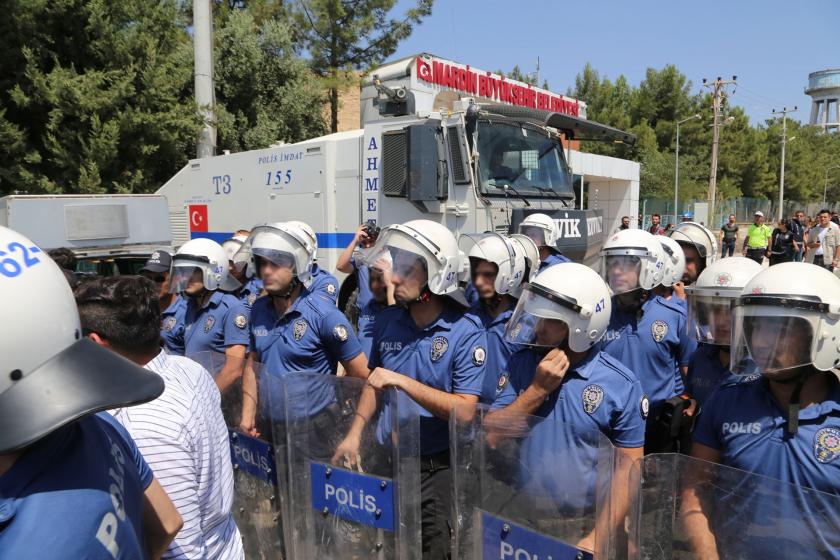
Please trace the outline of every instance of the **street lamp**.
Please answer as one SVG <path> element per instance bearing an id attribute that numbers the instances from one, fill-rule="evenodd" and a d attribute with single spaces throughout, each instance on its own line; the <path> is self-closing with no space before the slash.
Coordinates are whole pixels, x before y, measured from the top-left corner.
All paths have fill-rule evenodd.
<path id="1" fill-rule="evenodd" d="M 823 208 L 826 207 L 827 189 L 828 175 L 829 171 L 833 169 L 840 168 L 840 165 L 833 165 L 826 168 L 825 171 L 824 193 L 823 198 Z"/>
<path id="2" fill-rule="evenodd" d="M 679 179 L 679 149 L 680 125 L 688 121 L 701 118 L 701 114 L 696 114 L 681 120 L 676 123 L 676 150 L 675 175 L 674 198 L 674 208 L 675 216 L 674 223 L 678 224 L 678 201 Z"/>

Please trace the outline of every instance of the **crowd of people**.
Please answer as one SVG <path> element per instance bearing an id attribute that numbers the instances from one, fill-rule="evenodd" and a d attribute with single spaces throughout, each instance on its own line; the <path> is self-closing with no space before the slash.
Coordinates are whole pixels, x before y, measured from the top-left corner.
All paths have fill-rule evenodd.
<path id="1" fill-rule="evenodd" d="M 335 447 L 317 451 L 323 459 L 348 468 L 360 462 L 362 433 L 375 428 L 380 445 L 388 445 L 389 422 L 378 415 L 381 391 L 394 387 L 410 397 L 420 416 L 420 493 L 423 558 L 449 558 L 451 547 L 453 483 L 448 418 L 455 407 L 482 403 L 496 415 L 524 414 L 603 434 L 617 450 L 616 480 L 628 480 L 630 467 L 648 453 L 678 452 L 832 494 L 839 494 L 840 396 L 833 368 L 840 363 L 840 280 L 831 273 L 840 256 L 840 229 L 825 210 L 813 226 L 800 214 L 770 230 L 759 211 L 735 257 L 740 232 L 732 215 L 717 235 L 695 221 L 664 228 L 658 215 L 647 231 L 623 225 L 607 237 L 601 252 L 600 272 L 571 261 L 557 249 L 558 223 L 547 215 L 532 212 L 512 234 L 456 234 L 439 223 L 421 219 L 382 227 L 363 223 L 337 262 L 337 271 L 355 276 L 358 292 L 347 314 L 337 308 L 340 283 L 317 264 L 317 236 L 309 225 L 295 220 L 240 230 L 223 243 L 194 238 L 174 252 L 155 251 L 138 276 L 77 279 L 69 273 L 71 254 L 46 255 L 21 235 L 0 227 L 0 245 L 11 250 L 0 264 L 0 315 L 7 326 L 0 348 L 5 373 L 0 387 L 0 555 L 9 556 L 117 558 L 244 558 L 243 541 L 232 514 L 234 487 L 225 410 L 238 410 L 235 428 L 252 437 L 266 437 L 273 427 L 261 417 L 261 373 L 280 377 L 300 372 L 357 377 L 366 383 L 350 429 Z M 706 505 L 688 495 L 685 502 L 700 515 L 691 519 L 692 542 L 701 557 L 711 558 L 722 545 Z M 337 406 L 328 396 L 307 400 L 305 415 L 314 423 L 334 425 Z M 588 535 L 578 546 L 592 550 L 595 535 Z"/>

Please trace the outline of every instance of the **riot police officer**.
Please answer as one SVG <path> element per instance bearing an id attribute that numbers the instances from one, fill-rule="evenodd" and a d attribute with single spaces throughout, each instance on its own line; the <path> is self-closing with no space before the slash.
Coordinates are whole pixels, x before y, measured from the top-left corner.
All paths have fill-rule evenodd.
<path id="1" fill-rule="evenodd" d="M 0 262 L 0 321 L 4 326 L 0 346 L 0 499 L 0 556 L 11 558 L 58 558 L 127 559 L 161 555 L 183 525 L 180 516 L 127 433 L 105 410 L 147 402 L 158 397 L 164 389 L 163 379 L 101 347 L 83 335 L 73 295 L 59 267 L 28 239 L 8 228 L 0 227 L 0 244 L 6 251 Z"/>
<path id="2" fill-rule="evenodd" d="M 465 313 L 464 302 L 455 300 L 460 294 L 458 279 L 465 262 L 452 232 L 443 225 L 427 220 L 415 220 L 384 228 L 368 261 L 372 263 L 388 254 L 393 264 L 392 280 L 398 304 L 383 311 L 377 319 L 369 365 L 368 386 L 375 390 L 398 387 L 417 403 L 420 421 L 422 549 L 424 558 L 447 558 L 450 551 L 449 517 L 451 502 L 451 475 L 449 457 L 448 421 L 451 409 L 458 404 L 477 402 L 481 391 L 487 356 L 486 337 L 476 317 Z M 364 425 L 373 413 L 375 402 L 364 395 L 351 430 L 336 452 L 336 457 L 357 457 Z M 387 444 L 390 427 L 389 407 L 384 409 L 377 426 L 377 436 L 381 444 Z"/>
<path id="3" fill-rule="evenodd" d="M 223 242 L 222 246 L 228 256 L 229 264 L 229 275 L 239 283 L 240 287 L 231 292 L 250 310 L 255 300 L 261 295 L 262 289 L 262 284 L 258 277 L 248 278 L 245 272 L 246 266 L 246 262 L 236 262 L 234 258 L 247 238 L 247 234 L 241 229 L 235 236 Z"/>
<path id="4" fill-rule="evenodd" d="M 183 338 L 184 324 L 184 318 L 188 301 L 179 294 L 170 293 L 170 273 L 172 257 L 168 251 L 159 250 L 152 253 L 139 273 L 152 281 L 160 289 L 159 302 L 161 309 L 161 326 L 160 330 L 161 344 L 168 353 L 180 355 L 184 354 Z"/>
<path id="5" fill-rule="evenodd" d="M 223 365 L 212 368 L 220 391 L 224 394 L 228 388 L 240 379 L 248 341 L 248 323 L 249 311 L 234 295 L 224 292 L 235 290 L 240 283 L 229 275 L 229 261 L 225 250 L 217 243 L 208 239 L 193 239 L 182 246 L 173 257 L 170 287 L 171 293 L 183 293 L 188 299 L 184 320 L 183 344 L 186 357 L 197 357 L 204 353 L 213 352 L 224 356 Z"/>
<path id="6" fill-rule="evenodd" d="M 688 221 L 679 223 L 669 236 L 682 247 L 685 258 L 685 270 L 681 285 L 677 285 L 677 294 L 680 299 L 685 299 L 682 290 L 683 285 L 687 286 L 694 283 L 705 268 L 713 263 L 717 257 L 717 243 L 714 235 L 702 225 L 695 222 Z"/>
<path id="7" fill-rule="evenodd" d="M 684 297 L 677 296 L 674 286 L 681 283 L 685 272 L 685 255 L 680 244 L 669 237 L 663 235 L 656 237 L 662 247 L 663 254 L 664 270 L 662 282 L 653 290 L 657 295 L 661 296 L 666 300 L 679 304 L 683 309 L 687 311 L 687 303 Z M 680 296 L 685 296 L 681 292 Z"/>
<path id="8" fill-rule="evenodd" d="M 721 383 L 730 377 L 731 312 L 730 304 L 737 299 L 746 284 L 761 271 L 761 267 L 753 260 L 738 256 L 720 260 L 713 263 L 700 274 L 695 284 L 686 288 L 689 310 L 689 325 L 699 344 L 689 363 L 686 381 L 686 391 L 701 406 Z"/>
<path id="9" fill-rule="evenodd" d="M 320 267 L 317 263 L 317 253 L 318 245 L 316 233 L 309 225 L 301 221 L 293 221 L 286 222 L 287 226 L 297 232 L 299 236 L 302 236 L 309 240 L 308 246 L 311 250 L 310 260 L 312 264 L 311 269 L 311 276 L 312 280 L 308 288 L 313 293 L 322 293 L 327 297 L 336 305 L 339 293 L 339 284 L 335 276 Z"/>
<path id="10" fill-rule="evenodd" d="M 535 213 L 527 216 L 519 225 L 518 232 L 532 239 L 539 248 L 541 261 L 538 272 L 542 271 L 549 266 L 571 261 L 557 249 L 556 245 L 559 238 L 559 229 L 556 221 L 547 215 L 540 213 Z"/>
<path id="11" fill-rule="evenodd" d="M 793 543 L 776 539 L 788 523 L 765 518 L 760 494 L 739 492 L 738 500 L 730 506 L 738 527 L 757 525 L 779 527 L 772 532 L 758 536 L 728 533 L 718 513 L 711 516 L 693 488 L 684 494 L 684 508 L 697 513 L 691 517 L 693 541 L 701 558 L 717 558 L 720 548 L 727 549 L 719 556 L 734 557 L 828 557 L 840 547 L 837 531 L 838 518 L 836 500 L 823 500 L 820 496 L 840 494 L 840 385 L 833 370 L 840 362 L 840 282 L 833 274 L 819 267 L 802 263 L 783 263 L 760 271 L 745 285 L 733 309 L 731 364 L 732 373 L 750 373 L 755 366 L 762 376 L 749 382 L 725 381 L 708 400 L 696 423 L 692 456 L 778 480 L 773 489 L 774 509 L 792 513 L 791 521 L 801 521 L 806 529 L 791 536 Z M 810 488 L 826 494 L 795 490 L 795 486 Z"/>
<path id="12" fill-rule="evenodd" d="M 479 300 L 470 307 L 470 312 L 480 320 L 487 336 L 487 356 L 481 402 L 492 403 L 495 399 L 499 375 L 516 347 L 504 338 L 505 327 L 513 312 L 517 299 L 522 292 L 522 288 L 530 279 L 525 276 L 527 269 L 525 242 L 536 248 L 532 240 L 523 236 L 513 239 L 493 233 L 478 235 L 462 235 L 459 241 L 460 249 L 469 257 L 471 284 L 475 287 Z"/>
<path id="13" fill-rule="evenodd" d="M 271 377 L 297 372 L 312 372 L 335 375 L 339 361 L 349 376 L 364 378 L 368 375 L 367 360 L 356 336 L 345 317 L 323 291 L 313 292 L 309 290 L 313 283 L 313 240 L 298 228 L 285 223 L 274 223 L 255 227 L 236 259 L 248 258 L 249 275 L 258 274 L 268 295 L 257 299 L 251 311 L 249 360 L 243 381 L 243 402 L 240 428 L 247 433 L 258 435 L 266 429 L 258 424 L 258 404 L 265 410 L 268 403 L 260 403 L 257 391 L 257 380 L 251 362 L 260 362 Z M 331 414 L 334 395 L 325 390 L 318 399 L 312 398 L 312 409 L 305 412 L 313 419 L 319 414 Z"/>
<path id="14" fill-rule="evenodd" d="M 600 431 L 618 448 L 621 479 L 625 481 L 631 464 L 642 457 L 649 403 L 636 376 L 613 356 L 597 349 L 596 344 L 604 334 L 610 321 L 611 303 L 609 290 L 595 271 L 576 263 L 563 263 L 549 268 L 539 275 L 526 287 L 507 326 L 505 338 L 522 348 L 512 355 L 498 380 L 494 409 L 544 417 L 557 422 Z M 575 449 L 578 445 L 539 439 L 530 443 L 528 476 L 551 480 L 551 476 L 541 475 L 554 467 L 554 462 L 546 459 L 555 448 Z M 591 550 L 595 541 L 590 534 L 580 545 Z M 615 508 L 627 508 L 625 500 Z M 569 496 L 555 496 L 561 500 Z"/>
<path id="15" fill-rule="evenodd" d="M 617 232 L 608 239 L 602 251 L 602 273 L 613 294 L 612 301 L 613 309 L 607 333 L 600 343 L 600 349 L 616 358 L 636 375 L 649 398 L 651 413 L 648 422 L 647 451 L 670 450 L 673 442 L 669 434 L 681 421 L 683 409 L 681 403 L 669 400 L 684 393 L 683 377 L 697 342 L 686 331 L 686 312 L 680 305 L 654 294 L 651 290 L 662 282 L 665 269 L 662 247 L 657 237 L 643 230 L 630 229 Z"/>

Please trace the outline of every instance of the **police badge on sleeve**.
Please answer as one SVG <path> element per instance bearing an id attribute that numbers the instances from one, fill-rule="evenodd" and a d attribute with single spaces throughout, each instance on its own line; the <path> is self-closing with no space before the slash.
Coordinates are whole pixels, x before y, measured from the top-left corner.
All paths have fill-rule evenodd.
<path id="1" fill-rule="evenodd" d="M 234 322 L 235 326 L 240 329 L 244 329 L 247 327 L 248 321 L 247 323 L 247 319 L 244 314 L 239 314 L 235 317 Z"/>
<path id="2" fill-rule="evenodd" d="M 333 332 L 334 336 L 338 341 L 343 343 L 347 340 L 349 335 L 346 326 L 339 324 L 334 327 Z"/>
<path id="3" fill-rule="evenodd" d="M 448 341 L 445 337 L 441 336 L 436 336 L 433 340 L 431 346 L 431 358 L 432 362 L 436 362 L 444 355 L 448 348 Z"/>
<path id="4" fill-rule="evenodd" d="M 472 362 L 477 367 L 484 365 L 486 358 L 486 351 L 482 346 L 478 346 L 473 349 Z"/>
<path id="5" fill-rule="evenodd" d="M 640 401 L 639 410 L 641 416 L 643 420 L 646 420 L 648 417 L 650 409 L 650 402 L 647 396 L 643 395 Z"/>
<path id="6" fill-rule="evenodd" d="M 174 317 L 168 317 L 164 322 L 163 327 L 164 331 L 168 332 L 172 331 L 176 324 L 176 318 Z"/>
<path id="7" fill-rule="evenodd" d="M 582 401 L 585 412 L 589 414 L 593 414 L 603 401 L 604 393 L 603 389 L 599 385 L 591 384 L 584 388 L 582 395 Z"/>
<path id="8" fill-rule="evenodd" d="M 203 329 L 205 333 L 209 333 L 209 332 L 213 327 L 215 323 L 215 318 L 212 316 L 208 316 L 205 321 Z"/>
<path id="9" fill-rule="evenodd" d="M 656 342 L 660 342 L 664 339 L 668 332 L 668 324 L 661 320 L 657 320 L 652 323 L 651 330 L 653 338 Z"/>
<path id="10" fill-rule="evenodd" d="M 295 341 L 300 341 L 304 335 L 306 331 L 308 326 L 305 320 L 301 319 L 295 321 L 293 328 L 293 334 Z"/>
<path id="11" fill-rule="evenodd" d="M 829 463 L 835 460 L 840 454 L 840 428 L 832 426 L 820 429 L 814 436 L 814 454 L 818 462 L 823 463 Z"/>

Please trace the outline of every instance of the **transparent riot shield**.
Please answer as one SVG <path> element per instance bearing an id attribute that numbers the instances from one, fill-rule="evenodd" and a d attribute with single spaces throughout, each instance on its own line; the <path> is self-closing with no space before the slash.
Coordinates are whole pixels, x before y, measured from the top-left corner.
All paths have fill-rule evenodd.
<path id="1" fill-rule="evenodd" d="M 578 427 L 568 423 L 502 410 L 494 411 L 482 405 L 464 405 L 453 410 L 450 420 L 450 439 L 455 497 L 453 514 L 455 534 L 452 557 L 460 559 L 523 559 L 527 558 L 578 559 L 612 557 L 614 528 L 623 524 L 623 511 L 614 495 L 615 450 L 605 436 L 589 427 Z"/>
<path id="2" fill-rule="evenodd" d="M 630 558 L 653 559 L 736 559 L 743 560 L 840 558 L 840 497 L 744 471 L 676 454 L 649 455 L 632 467 L 631 484 L 634 494 L 630 517 Z"/>
<path id="3" fill-rule="evenodd" d="M 267 387 L 259 393 L 269 398 L 278 457 L 284 457 L 287 465 L 288 492 L 284 494 L 284 531 L 288 557 L 296 560 L 323 559 L 412 559 L 420 556 L 420 506 L 419 419 L 417 406 L 404 394 L 394 389 L 376 393 L 358 379 L 313 373 L 292 373 L 281 377 L 267 376 Z"/>
<path id="4" fill-rule="evenodd" d="M 278 473 L 271 429 L 272 424 L 265 410 L 257 408 L 253 419 L 243 419 L 243 399 L 249 399 L 248 394 L 256 390 L 265 374 L 262 365 L 252 361 L 227 358 L 224 354 L 208 352 L 189 357 L 204 366 L 218 382 L 220 373 L 227 375 L 234 373 L 240 376 L 221 393 L 220 406 L 228 428 L 234 483 L 234 496 L 231 510 L 242 537 L 246 558 L 262 560 L 284 558 L 282 536 L 280 527 Z M 244 392 L 243 387 L 254 387 Z"/>

